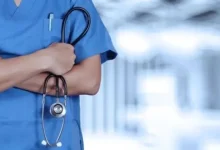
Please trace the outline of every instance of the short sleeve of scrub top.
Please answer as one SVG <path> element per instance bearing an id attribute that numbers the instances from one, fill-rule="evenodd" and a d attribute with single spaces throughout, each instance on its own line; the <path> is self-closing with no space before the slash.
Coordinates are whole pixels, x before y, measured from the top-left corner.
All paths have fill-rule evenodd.
<path id="1" fill-rule="evenodd" d="M 91 25 L 89 30 L 85 37 L 75 45 L 76 63 L 78 63 L 84 60 L 89 57 L 99 54 L 100 54 L 102 63 L 106 62 L 107 60 L 111 60 L 115 58 L 117 54 L 113 45 L 110 37 L 108 32 L 101 19 L 94 5 L 91 0 L 77 0 L 73 2 L 76 7 L 82 7 L 86 9 L 89 13 L 91 17 Z M 77 38 L 77 37 L 83 30 L 86 25 L 85 19 L 82 13 L 78 13 L 76 12 L 73 23 L 74 23 L 74 27 L 72 31 L 74 33 L 71 38 L 72 40 Z"/>
<path id="2" fill-rule="evenodd" d="M 91 18 L 91 25 L 89 30 L 85 37 L 75 45 L 76 63 L 79 63 L 88 58 L 97 55 L 101 55 L 101 63 L 114 59 L 117 55 L 108 32 L 105 27 L 92 1 L 93 0 L 22 0 L 20 7 L 15 6 L 14 0 L 0 0 L 0 58 L 8 59 L 30 54 L 47 47 L 52 43 L 61 41 L 61 30 L 63 18 L 64 15 L 72 6 L 85 8 L 90 14 Z M 79 96 L 68 96 L 67 107 L 66 121 L 61 139 L 62 144 L 62 148 L 49 148 L 42 145 L 41 142 L 44 138 L 41 123 L 42 95 L 37 93 L 17 88 L 18 87 L 13 87 L 0 93 L 0 103 L 1 107 L 0 112 L 0 146 L 2 150 L 57 150 L 83 150 L 84 148 L 83 139 L 80 122 L 80 100 Z M 45 125 L 48 138 L 50 142 L 54 142 L 56 139 L 60 129 L 61 121 L 52 117 L 49 112 L 49 107 L 55 102 L 55 97 L 51 96 L 46 96 L 45 119 Z M 81 13 L 76 11 L 69 17 L 66 29 L 66 41 L 73 41 L 82 31 L 86 24 L 84 17 Z M 50 13 L 54 13 L 54 18 L 52 24 L 52 31 L 49 30 L 49 21 L 48 17 Z"/>

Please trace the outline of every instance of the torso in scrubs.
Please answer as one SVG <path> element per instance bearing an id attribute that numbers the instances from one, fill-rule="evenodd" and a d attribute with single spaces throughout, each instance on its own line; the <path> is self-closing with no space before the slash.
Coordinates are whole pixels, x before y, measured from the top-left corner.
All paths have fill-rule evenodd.
<path id="1" fill-rule="evenodd" d="M 77 6 L 85 8 L 90 13 L 92 21 L 90 29 L 86 36 L 81 41 L 75 45 L 76 63 L 78 63 L 94 55 L 100 54 L 102 63 L 106 62 L 107 60 L 114 59 L 117 55 L 112 44 L 110 37 L 97 12 L 91 0 L 22 0 L 21 5 L 17 8 L 13 0 L 0 0 L 0 56 L 6 59 L 29 54 L 46 47 L 55 42 L 60 42 L 61 36 L 62 16 L 73 6 Z M 69 150 L 83 150 L 83 140 L 80 125 L 80 109 L 79 96 L 69 96 L 67 104 L 67 111 L 66 122 L 63 133 L 61 138 L 62 146 L 61 148 L 49 148 L 42 145 L 41 142 L 44 138 L 41 123 L 41 113 L 42 95 L 28 91 L 20 89 L 14 87 L 0 93 L 0 150 L 46 150 L 50 149 Z M 48 138 L 50 142 L 54 142 L 56 139 L 60 129 L 61 123 L 60 119 L 54 119 L 49 113 L 48 109 L 55 100 L 53 96 L 48 96 L 46 100 L 45 125 Z M 79 12 L 74 12 L 69 18 L 66 29 L 66 41 L 72 41 L 81 33 L 85 26 L 85 20 L 83 15 Z M 49 21 L 48 17 L 50 13 L 54 13 L 54 18 L 52 21 L 51 32 L 49 29 Z"/>

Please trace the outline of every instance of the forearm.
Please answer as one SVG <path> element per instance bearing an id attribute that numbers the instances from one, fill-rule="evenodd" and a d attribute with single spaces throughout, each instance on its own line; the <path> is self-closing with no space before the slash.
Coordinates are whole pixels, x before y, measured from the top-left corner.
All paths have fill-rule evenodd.
<path id="1" fill-rule="evenodd" d="M 3 91 L 16 85 L 19 83 L 24 81 L 35 75 L 39 74 L 39 73 L 44 71 L 46 67 L 45 64 L 42 63 L 38 56 L 40 54 L 36 53 L 34 53 L 32 54 L 9 59 L 0 59 L 0 91 Z"/>
<path id="2" fill-rule="evenodd" d="M 68 95 L 94 95 L 97 91 L 98 86 L 97 83 L 99 82 L 95 81 L 95 78 L 91 79 L 92 78 L 88 76 L 90 75 L 89 73 L 85 73 L 84 69 L 80 66 L 75 65 L 70 72 L 67 73 L 62 76 L 65 78 L 67 85 Z M 15 86 L 21 89 L 27 90 L 33 92 L 41 94 L 43 93 L 43 87 L 45 79 L 48 75 L 48 73 L 41 73 L 37 75 Z M 50 95 L 55 95 L 55 81 L 54 79 L 50 79 L 47 86 L 47 94 Z M 60 87 L 62 92 L 63 90 L 62 81 L 60 79 L 59 84 L 59 89 Z"/>
<path id="3" fill-rule="evenodd" d="M 48 76 L 48 73 L 41 73 L 37 75 L 36 75 L 29 79 L 16 85 L 15 87 L 26 90 L 37 93 L 43 93 L 43 86 L 45 78 Z M 50 91 L 52 90 L 53 82 L 51 80 L 53 79 L 49 80 L 48 85 L 48 86 L 47 90 Z"/>
<path id="4" fill-rule="evenodd" d="M 100 72 L 101 68 L 100 66 L 95 68 L 94 70 L 93 63 L 89 63 L 89 65 L 82 63 L 83 64 L 75 65 L 73 66 L 72 70 L 62 76 L 66 79 L 67 85 L 68 95 L 92 95 L 96 94 L 99 88 L 100 82 Z M 34 92 L 38 93 L 42 93 L 43 85 L 45 79 L 48 74 L 44 73 L 41 73 L 32 78 L 29 79 L 24 82 L 17 85 L 16 87 Z M 55 84 L 54 79 L 50 79 L 48 83 L 47 90 L 47 94 L 50 95 L 55 95 L 55 89 L 54 91 Z M 63 90 L 62 82 L 60 80 L 59 84 L 60 83 L 59 87 Z M 96 59 L 97 63 L 100 62 L 100 59 Z"/>
<path id="5" fill-rule="evenodd" d="M 98 92 L 100 84 L 99 75 L 100 77 L 100 75 L 92 70 L 92 68 L 89 69 L 84 67 L 85 66 L 77 65 L 73 67 L 71 71 L 65 74 L 64 77 L 67 83 L 68 94 L 71 95 L 94 95 Z"/>

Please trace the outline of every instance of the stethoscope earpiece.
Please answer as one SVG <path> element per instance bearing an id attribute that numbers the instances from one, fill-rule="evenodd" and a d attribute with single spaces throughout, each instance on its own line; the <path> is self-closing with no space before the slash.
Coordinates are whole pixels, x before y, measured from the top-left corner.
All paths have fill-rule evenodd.
<path id="1" fill-rule="evenodd" d="M 46 141 L 44 139 L 41 143 L 42 145 L 47 146 L 48 145 Z M 56 143 L 56 147 L 62 147 L 62 143 L 61 142 L 57 142 L 59 143 Z"/>
<path id="2" fill-rule="evenodd" d="M 45 146 L 47 145 L 47 142 L 44 140 L 40 143 Z"/>
<path id="3" fill-rule="evenodd" d="M 60 142 L 59 141 L 56 145 L 58 146 L 56 147 L 62 147 L 62 143 Z"/>

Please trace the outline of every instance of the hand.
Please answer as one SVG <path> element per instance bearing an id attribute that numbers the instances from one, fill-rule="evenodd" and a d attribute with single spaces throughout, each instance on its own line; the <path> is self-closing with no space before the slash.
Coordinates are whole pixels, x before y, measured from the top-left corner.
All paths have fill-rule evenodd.
<path id="1" fill-rule="evenodd" d="M 48 71 L 57 75 L 62 75 L 66 73 L 71 70 L 75 62 L 75 59 L 76 57 L 74 53 L 74 48 L 72 45 L 63 43 L 55 43 L 51 45 L 50 46 L 41 52 L 45 53 L 42 55 L 46 55 L 49 62 L 49 66 L 47 71 Z"/>

